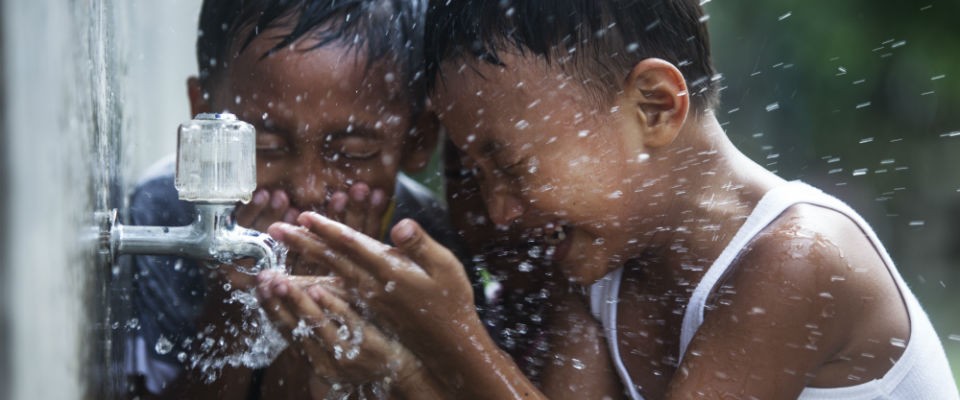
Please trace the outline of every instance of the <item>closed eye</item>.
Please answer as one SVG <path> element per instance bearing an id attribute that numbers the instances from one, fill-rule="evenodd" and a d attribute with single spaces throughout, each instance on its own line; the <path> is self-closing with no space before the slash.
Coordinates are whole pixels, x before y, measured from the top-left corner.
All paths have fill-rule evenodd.
<path id="1" fill-rule="evenodd" d="M 362 161 L 373 160 L 381 154 L 383 147 L 382 141 L 378 138 L 365 135 L 342 134 L 338 135 L 336 134 L 328 137 L 324 144 L 324 153 L 326 158 L 331 160 L 346 159 L 344 160 Z"/>
<path id="2" fill-rule="evenodd" d="M 277 133 L 260 131 L 256 136 L 256 148 L 258 155 L 265 156 L 279 156 L 288 153 L 290 150 L 289 142 L 285 136 Z"/>

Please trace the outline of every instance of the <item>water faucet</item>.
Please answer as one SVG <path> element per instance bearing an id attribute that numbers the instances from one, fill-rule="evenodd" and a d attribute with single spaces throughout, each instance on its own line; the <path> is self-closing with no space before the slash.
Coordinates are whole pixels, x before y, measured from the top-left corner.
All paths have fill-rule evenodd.
<path id="1" fill-rule="evenodd" d="M 111 263 L 118 255 L 129 254 L 152 255 L 173 255 L 227 264 L 238 259 L 251 258 L 257 261 L 255 266 L 246 270 L 249 274 L 265 268 L 281 268 L 285 251 L 283 246 L 264 233 L 238 226 L 232 215 L 236 202 L 249 202 L 256 185 L 255 142 L 255 130 L 250 124 L 240 121 L 232 114 L 218 114 L 200 114 L 190 121 L 181 125 L 178 134 L 177 163 L 175 184 L 180 199 L 196 203 L 197 214 L 191 225 L 170 227 L 160 226 L 127 226 L 117 222 L 116 210 L 99 214 L 101 253 L 107 256 Z"/>

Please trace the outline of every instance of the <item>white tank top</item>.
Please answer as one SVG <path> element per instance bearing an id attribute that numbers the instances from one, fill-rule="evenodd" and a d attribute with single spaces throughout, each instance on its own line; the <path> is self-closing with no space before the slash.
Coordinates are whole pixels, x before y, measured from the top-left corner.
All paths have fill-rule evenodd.
<path id="1" fill-rule="evenodd" d="M 728 245 L 707 271 L 693 293 L 684 313 L 679 352 L 681 360 L 689 344 L 703 321 L 705 301 L 717 283 L 747 244 L 787 209 L 795 204 L 804 203 L 825 207 L 842 213 L 856 223 L 866 234 L 881 256 L 905 301 L 910 322 L 910 337 L 902 355 L 882 378 L 852 386 L 835 388 L 805 388 L 799 396 L 801 400 L 830 399 L 864 400 L 869 399 L 933 399 L 956 400 L 960 397 L 941 343 L 926 314 L 896 269 L 890 257 L 868 224 L 848 206 L 839 200 L 801 182 L 789 182 L 767 192 Z M 643 398 L 638 391 L 622 361 L 617 344 L 617 307 L 623 268 L 610 273 L 590 287 L 591 313 L 603 324 L 614 366 L 632 399 L 639 400 Z"/>

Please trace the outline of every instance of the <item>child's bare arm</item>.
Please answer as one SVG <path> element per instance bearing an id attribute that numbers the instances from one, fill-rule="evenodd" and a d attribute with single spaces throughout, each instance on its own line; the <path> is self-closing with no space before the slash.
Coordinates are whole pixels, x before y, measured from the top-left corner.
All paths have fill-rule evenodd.
<path id="1" fill-rule="evenodd" d="M 544 397 L 505 353 L 501 352 L 486 332 L 475 311 L 471 289 L 462 266 L 450 252 L 435 242 L 412 221 L 403 221 L 393 229 L 393 238 L 399 248 L 392 248 L 316 214 L 305 213 L 297 220 L 310 231 L 283 224 L 272 225 L 270 232 L 303 258 L 326 264 L 368 304 L 378 319 L 397 332 L 402 342 L 416 354 L 436 377 L 442 379 L 447 390 L 456 390 L 458 398 L 540 398 Z"/>
<path id="2" fill-rule="evenodd" d="M 668 398 L 685 398 L 705 393 L 709 397 L 719 397 L 727 393 L 764 398 L 795 398 L 806 387 L 836 387 L 856 385 L 882 376 L 903 349 L 891 345 L 891 339 L 909 337 L 908 321 L 899 295 L 885 266 L 856 226 L 835 215 L 825 215 L 821 208 L 797 215 L 797 210 L 788 211 L 786 221 L 770 233 L 759 237 L 736 265 L 713 301 L 715 308 L 706 312 L 703 324 L 691 343 L 670 385 Z M 877 326 L 876 320 L 886 321 Z"/>

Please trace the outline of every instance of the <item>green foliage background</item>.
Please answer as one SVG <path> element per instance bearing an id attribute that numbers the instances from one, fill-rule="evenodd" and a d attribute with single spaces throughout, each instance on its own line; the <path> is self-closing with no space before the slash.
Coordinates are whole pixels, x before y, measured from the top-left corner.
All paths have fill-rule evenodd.
<path id="1" fill-rule="evenodd" d="M 955 378 L 960 378 L 960 231 L 960 21 L 960 1 L 854 0 L 825 1 L 775 0 L 707 0 L 706 7 L 715 63 L 723 78 L 722 106 L 717 114 L 731 138 L 746 153 L 787 179 L 802 179 L 844 199 L 871 222 L 934 323 L 951 360 Z"/>

